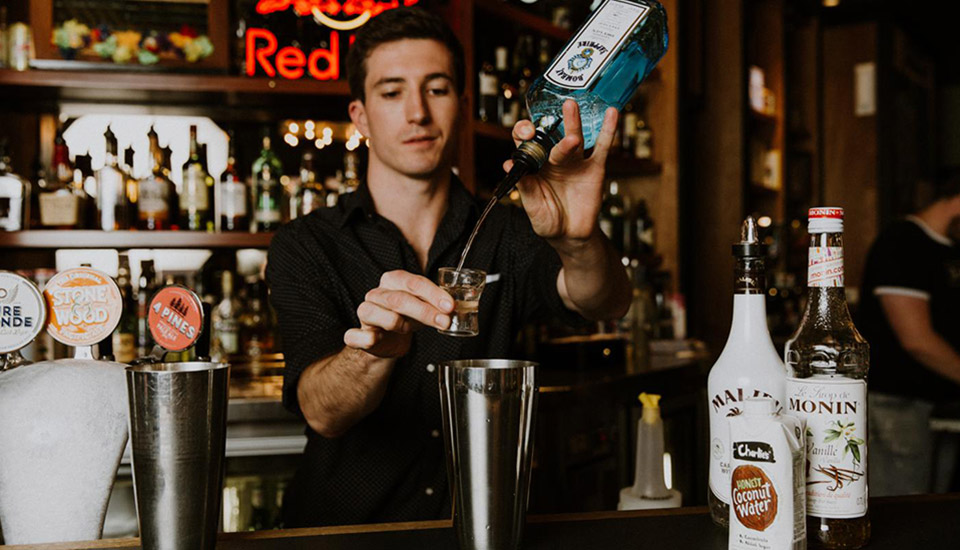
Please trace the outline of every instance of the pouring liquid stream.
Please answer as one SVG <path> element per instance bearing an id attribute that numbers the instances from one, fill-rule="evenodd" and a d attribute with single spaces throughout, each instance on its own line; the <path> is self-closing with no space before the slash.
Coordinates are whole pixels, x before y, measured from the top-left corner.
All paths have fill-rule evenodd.
<path id="1" fill-rule="evenodd" d="M 518 163 L 514 165 L 513 169 L 503 178 L 496 188 L 493 196 L 487 204 L 473 229 L 460 257 L 457 269 L 457 274 L 462 270 L 471 247 L 477 236 L 482 225 L 497 202 L 509 193 L 520 179 L 529 172 L 529 168 Z"/>

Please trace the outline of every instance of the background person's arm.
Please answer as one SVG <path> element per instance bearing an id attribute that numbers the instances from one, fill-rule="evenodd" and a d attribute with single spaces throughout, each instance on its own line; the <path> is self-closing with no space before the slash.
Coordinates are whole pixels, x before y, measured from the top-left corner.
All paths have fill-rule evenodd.
<path id="1" fill-rule="evenodd" d="M 919 362 L 934 372 L 960 385 L 960 354 L 933 328 L 928 299 L 918 297 L 892 294 L 881 294 L 877 296 L 887 319 L 903 349 Z"/>

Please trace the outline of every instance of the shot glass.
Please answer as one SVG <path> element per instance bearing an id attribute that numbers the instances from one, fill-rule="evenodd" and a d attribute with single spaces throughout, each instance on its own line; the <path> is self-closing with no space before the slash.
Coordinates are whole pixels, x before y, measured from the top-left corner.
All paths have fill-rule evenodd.
<path id="1" fill-rule="evenodd" d="M 458 269 L 451 267 L 439 268 L 439 286 L 451 295 L 455 302 L 455 308 L 451 316 L 451 324 L 447 330 L 438 330 L 443 334 L 460 337 L 476 336 L 479 332 L 478 313 L 479 300 L 485 285 L 486 277 L 486 272 L 478 269 Z"/>

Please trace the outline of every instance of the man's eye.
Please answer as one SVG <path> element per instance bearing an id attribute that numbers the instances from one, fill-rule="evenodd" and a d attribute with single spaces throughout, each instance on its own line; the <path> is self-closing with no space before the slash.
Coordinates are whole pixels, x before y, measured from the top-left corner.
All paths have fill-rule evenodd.
<path id="1" fill-rule="evenodd" d="M 381 94 L 382 97 L 387 98 L 395 98 L 399 96 L 401 92 L 394 90 L 390 91 L 386 91 Z"/>
<path id="2" fill-rule="evenodd" d="M 450 92 L 448 87 L 439 87 L 437 88 L 430 88 L 429 91 L 430 94 L 440 96 L 446 95 Z"/>

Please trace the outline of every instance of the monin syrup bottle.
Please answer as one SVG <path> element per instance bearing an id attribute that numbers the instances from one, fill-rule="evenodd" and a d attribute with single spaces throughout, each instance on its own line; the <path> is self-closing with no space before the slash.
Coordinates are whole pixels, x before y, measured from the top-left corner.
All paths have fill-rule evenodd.
<path id="1" fill-rule="evenodd" d="M 788 369 L 787 395 L 788 413 L 806 422 L 806 455 L 808 536 L 814 543 L 827 548 L 859 548 L 867 544 L 870 534 L 867 497 L 867 374 L 869 366 L 869 347 L 852 322 L 845 298 L 843 262 L 843 210 L 839 208 L 811 208 L 809 214 L 808 302 L 800 327 L 786 345 L 785 356 Z"/>

